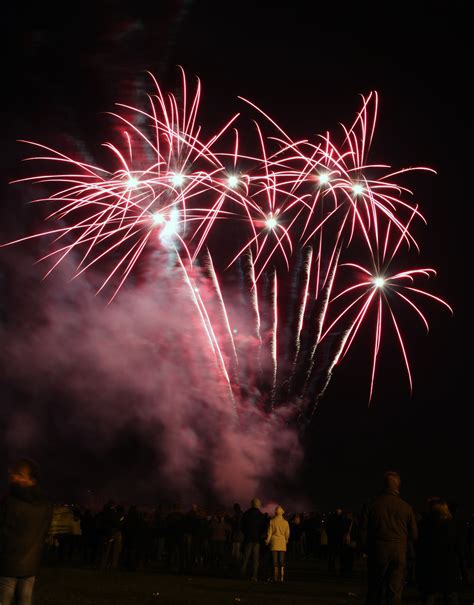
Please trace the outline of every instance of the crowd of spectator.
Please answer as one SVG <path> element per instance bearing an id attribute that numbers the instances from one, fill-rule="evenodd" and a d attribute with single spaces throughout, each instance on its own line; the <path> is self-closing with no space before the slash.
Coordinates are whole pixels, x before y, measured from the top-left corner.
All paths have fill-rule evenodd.
<path id="1" fill-rule="evenodd" d="M 213 569 L 243 562 L 247 544 L 259 544 L 259 558 L 263 557 L 269 548 L 265 543 L 272 515 L 261 511 L 261 503 L 255 498 L 247 512 L 254 510 L 260 512 L 261 518 L 254 529 L 250 528 L 252 513 L 246 516 L 237 502 L 231 510 L 211 512 L 193 504 L 187 511 L 177 504 L 169 508 L 161 506 L 155 508 L 131 506 L 126 510 L 122 505 L 109 501 L 97 512 L 76 505 L 61 505 L 53 507 L 53 517 L 47 540 L 46 556 L 50 562 L 71 563 L 102 569 L 121 567 L 134 570 L 153 565 L 159 565 L 174 571 L 187 571 Z M 361 555 L 360 516 L 338 508 L 334 513 L 309 512 L 281 513 L 289 522 L 288 555 L 292 560 L 315 558 L 327 560 L 329 569 L 335 569 L 338 565 L 343 573 L 350 575 L 355 557 Z"/>
<path id="2" fill-rule="evenodd" d="M 368 582 L 367 604 L 400 603 L 403 587 L 410 584 L 419 587 L 423 605 L 432 605 L 439 593 L 447 605 L 457 605 L 459 583 L 468 577 L 468 570 L 474 563 L 474 515 L 468 524 L 457 519 L 457 506 L 440 498 L 429 498 L 424 514 L 417 514 L 400 496 L 400 476 L 393 472 L 385 473 L 384 490 L 358 512 L 337 508 L 330 513 L 312 512 L 287 512 L 279 505 L 270 505 L 263 509 L 260 499 L 254 498 L 245 512 L 237 502 L 229 509 L 206 510 L 195 504 L 184 510 L 178 503 L 170 507 L 128 507 L 109 501 L 97 512 L 77 505 L 50 505 L 37 483 L 35 467 L 28 460 L 22 460 L 10 472 L 10 490 L 0 505 L 0 602 L 5 605 L 16 602 L 29 605 L 42 551 L 48 564 L 94 568 L 101 571 L 121 569 L 131 571 L 147 569 L 190 574 L 238 574 L 253 581 L 285 581 L 286 561 L 320 560 L 318 567 L 350 578 L 356 561 L 367 560 Z"/>

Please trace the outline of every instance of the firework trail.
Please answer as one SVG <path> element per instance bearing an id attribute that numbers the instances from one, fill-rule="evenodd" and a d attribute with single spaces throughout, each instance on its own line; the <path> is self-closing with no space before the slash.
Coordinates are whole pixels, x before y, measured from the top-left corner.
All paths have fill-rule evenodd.
<path id="1" fill-rule="evenodd" d="M 199 289 L 191 279 L 182 260 L 178 255 L 178 260 L 184 275 L 185 282 L 188 286 L 190 290 L 191 296 L 199 315 L 205 332 L 215 357 L 217 366 L 225 380 L 228 387 L 229 396 L 235 410 L 236 405 L 232 390 L 232 386 L 224 358 L 223 354 L 207 309 L 200 294 Z"/>
<path id="2" fill-rule="evenodd" d="M 417 220 L 425 221 L 417 204 L 406 200 L 414 193 L 397 180 L 412 170 L 433 171 L 426 167 L 393 170 L 389 165 L 369 162 L 369 152 L 374 137 L 379 101 L 375 91 L 362 98 L 362 106 L 352 126 L 343 128 L 342 142 L 328 132 L 314 140 L 295 140 L 265 112 L 244 98 L 262 121 L 254 120 L 256 145 L 252 151 L 242 150 L 237 112 L 210 136 L 197 121 L 202 89 L 199 80 L 191 94 L 183 71 L 181 98 L 164 93 L 152 75 L 155 90 L 144 109 L 118 104 L 119 111 L 110 114 L 120 123 L 122 140 L 103 144 L 111 154 L 111 165 L 103 168 L 34 142 L 41 155 L 28 159 L 51 165 L 50 172 L 18 180 L 55 191 L 32 201 L 48 209 L 44 218 L 55 226 L 6 244 L 10 245 L 36 238 L 48 238 L 52 250 L 39 259 L 49 263 L 48 274 L 71 254 L 78 261 L 74 278 L 91 269 L 104 276 L 99 291 L 108 288 L 113 299 L 145 262 L 148 251 L 168 251 L 189 288 L 207 342 L 236 411 L 246 403 L 241 387 L 243 367 L 257 367 L 255 387 L 261 394 L 261 405 L 270 399 L 272 410 L 285 402 L 285 398 L 298 396 L 309 409 L 324 391 L 335 366 L 343 358 L 372 315 L 374 328 L 369 400 L 372 396 L 387 320 L 397 337 L 411 387 L 412 377 L 399 309 L 402 305 L 429 325 L 417 299 L 429 299 L 450 308 L 442 299 L 414 286 L 414 279 L 434 274 L 434 270 L 413 268 L 391 271 L 390 267 L 404 265 L 411 249 L 420 250 L 411 228 Z M 259 342 L 257 347 L 235 329 L 232 318 L 245 313 L 226 286 L 238 262 L 247 269 L 248 299 L 253 318 L 251 333 Z M 193 277 L 201 266 L 207 266 L 213 297 L 203 297 Z M 287 309 L 292 304 L 286 285 L 299 270 L 298 258 L 303 258 L 303 279 L 296 279 L 295 309 Z M 259 298 L 259 283 L 267 280 L 271 296 Z M 318 375 L 327 377 L 316 395 L 310 387 Z M 321 345 L 333 351 L 327 360 L 317 354 Z M 283 346 L 282 327 L 292 331 L 292 338 Z M 355 274 L 353 283 L 347 275 L 349 268 Z M 367 256 L 367 267 L 357 259 Z M 262 360 L 269 356 L 270 368 Z"/>
<path id="3" fill-rule="evenodd" d="M 313 249 L 310 247 L 308 250 L 308 255 L 307 259 L 305 263 L 305 284 L 303 289 L 303 293 L 302 300 L 299 313 L 296 337 L 296 347 L 295 364 L 296 364 L 301 342 L 301 334 L 303 326 L 305 312 L 307 304 L 309 286 L 311 274 L 311 266 L 313 255 Z"/>
<path id="4" fill-rule="evenodd" d="M 208 250 L 208 265 L 214 287 L 221 307 L 222 313 L 224 320 L 226 329 L 228 334 L 232 349 L 235 366 L 235 373 L 238 378 L 238 367 L 239 365 L 237 352 L 226 306 L 224 301 L 216 272 L 214 266 L 211 255 Z"/>
<path id="5" fill-rule="evenodd" d="M 278 281 L 276 269 L 275 268 L 273 276 L 273 285 L 272 289 L 273 303 L 272 305 L 273 309 L 273 322 L 271 342 L 271 351 L 273 366 L 272 405 L 273 408 L 275 402 L 277 385 L 278 367 Z"/>
<path id="6" fill-rule="evenodd" d="M 256 333 L 261 347 L 262 342 L 261 333 L 261 323 L 259 307 L 258 294 L 258 288 L 257 283 L 255 277 L 255 271 L 253 259 L 251 250 L 249 250 L 249 271 L 251 283 L 252 300 L 253 308 L 255 313 L 256 327 Z"/>
<path id="7" fill-rule="evenodd" d="M 315 362 L 315 357 L 318 346 L 321 340 L 321 334 L 327 312 L 332 289 L 337 268 L 341 248 L 339 248 L 333 261 L 332 270 L 328 273 L 329 277 L 329 281 L 323 294 L 320 313 L 316 320 L 316 333 L 313 344 L 310 350 L 309 361 L 304 384 L 303 393 L 306 393 L 309 385 Z M 331 371 L 333 366 L 336 362 L 335 360 L 328 370 L 328 376 Z"/>

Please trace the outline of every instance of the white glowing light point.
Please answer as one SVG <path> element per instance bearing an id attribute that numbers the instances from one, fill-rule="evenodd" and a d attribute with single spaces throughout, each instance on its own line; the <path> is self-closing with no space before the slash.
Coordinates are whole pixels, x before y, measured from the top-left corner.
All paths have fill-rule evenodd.
<path id="1" fill-rule="evenodd" d="M 278 224 L 276 219 L 273 217 L 269 217 L 266 221 L 266 225 L 268 229 L 272 229 L 273 230 L 277 225 Z"/>
<path id="2" fill-rule="evenodd" d="M 238 178 L 235 176 L 233 175 L 228 177 L 228 186 L 231 188 L 236 188 L 239 182 Z"/>
<path id="3" fill-rule="evenodd" d="M 325 173 L 323 173 L 319 175 L 318 174 L 319 182 L 321 185 L 325 184 L 329 182 L 329 175 Z"/>
<path id="4" fill-rule="evenodd" d="M 373 282 L 376 288 L 383 288 L 385 284 L 385 279 L 381 277 L 378 277 L 374 278 Z"/>
<path id="5" fill-rule="evenodd" d="M 152 222 L 154 226 L 158 226 L 163 224 L 165 222 L 165 218 L 164 217 L 161 213 L 157 212 L 155 212 L 152 216 Z"/>
<path id="6" fill-rule="evenodd" d="M 362 185 L 358 184 L 354 184 L 356 185 L 353 185 L 353 191 L 355 195 L 359 195 L 363 193 L 364 189 Z"/>
<path id="7" fill-rule="evenodd" d="M 160 236 L 161 241 L 167 246 L 173 246 L 174 238 L 178 230 L 179 222 L 179 212 L 177 208 L 172 208 L 169 214 L 168 220 L 163 222 L 164 225 L 161 231 Z"/>
<path id="8" fill-rule="evenodd" d="M 129 189 L 133 189 L 137 187 L 139 184 L 139 180 L 135 177 L 131 176 L 128 180 L 127 182 L 127 186 Z"/>
<path id="9" fill-rule="evenodd" d="M 182 174 L 176 173 L 171 178 L 172 185 L 176 187 L 180 187 L 184 182 L 184 177 Z"/>

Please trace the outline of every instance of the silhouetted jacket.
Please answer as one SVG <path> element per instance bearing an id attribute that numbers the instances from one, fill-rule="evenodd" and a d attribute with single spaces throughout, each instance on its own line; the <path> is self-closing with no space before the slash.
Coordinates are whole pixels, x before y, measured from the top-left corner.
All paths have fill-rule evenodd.
<path id="1" fill-rule="evenodd" d="M 369 548 L 377 544 L 389 543 L 392 545 L 398 544 L 405 549 L 409 540 L 414 541 L 417 537 L 417 527 L 415 515 L 412 507 L 401 498 L 398 491 L 386 489 L 378 495 L 367 509 L 366 516 L 364 523 L 367 534 L 367 545 Z"/>
<path id="2" fill-rule="evenodd" d="M 420 525 L 420 534 L 416 549 L 417 559 L 416 573 L 419 586 L 423 593 L 450 593 L 456 591 L 460 582 L 462 567 L 462 540 L 455 522 L 451 519 L 441 519 L 427 518 Z"/>
<path id="3" fill-rule="evenodd" d="M 326 529 L 327 536 L 328 540 L 328 545 L 332 548 L 330 549 L 336 548 L 341 549 L 343 544 L 344 536 L 346 532 L 346 520 L 342 514 L 338 515 L 333 513 L 328 519 Z"/>
<path id="4" fill-rule="evenodd" d="M 52 517 L 52 508 L 41 489 L 37 486 L 26 488 L 11 484 L 9 494 L 1 501 L 0 508 L 0 576 L 7 577 L 28 577 L 36 575 L 39 567 L 43 547 Z"/>
<path id="5" fill-rule="evenodd" d="M 241 525 L 244 536 L 246 542 L 259 542 L 265 534 L 267 526 L 267 521 L 265 516 L 258 508 L 252 507 L 245 512 L 242 517 L 242 523 Z"/>

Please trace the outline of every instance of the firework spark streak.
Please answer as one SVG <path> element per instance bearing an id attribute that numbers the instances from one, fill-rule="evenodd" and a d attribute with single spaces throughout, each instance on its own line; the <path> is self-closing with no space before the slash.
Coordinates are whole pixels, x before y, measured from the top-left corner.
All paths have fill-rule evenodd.
<path id="1" fill-rule="evenodd" d="M 257 283 L 255 277 L 255 273 L 253 260 L 251 250 L 249 250 L 249 268 L 250 278 L 252 286 L 252 302 L 255 313 L 256 325 L 256 332 L 260 345 L 260 347 L 262 343 L 260 327 L 261 329 L 261 323 L 259 307 L 258 296 L 258 290 Z"/>
<path id="2" fill-rule="evenodd" d="M 320 343 L 322 330 L 327 312 L 332 289 L 337 269 L 340 252 L 340 247 L 336 252 L 336 256 L 333 261 L 332 270 L 328 273 L 329 277 L 329 282 L 324 293 L 323 294 L 321 304 L 321 310 L 316 322 L 317 327 L 315 339 L 310 351 L 308 367 L 306 374 L 305 382 L 303 392 L 306 393 L 309 385 L 315 362 L 315 356 L 318 345 Z M 328 371 L 330 372 L 334 366 L 339 356 L 338 354 Z"/>
<path id="3" fill-rule="evenodd" d="M 273 293 L 272 291 L 273 299 L 273 322 L 271 342 L 271 352 L 273 364 L 273 374 L 272 397 L 272 408 L 275 402 L 277 385 L 278 367 L 278 351 L 277 347 L 278 343 L 278 281 L 276 269 L 275 268 L 273 278 Z"/>
<path id="4" fill-rule="evenodd" d="M 216 293 L 220 304 L 222 309 L 222 313 L 229 338 L 231 343 L 232 349 L 235 365 L 236 374 L 238 377 L 238 357 L 231 326 L 219 283 L 215 270 L 211 255 L 208 251 L 208 256 L 209 270 Z"/>
<path id="5" fill-rule="evenodd" d="M 301 303 L 298 314 L 295 343 L 295 353 L 293 363 L 293 369 L 290 381 L 290 389 L 291 391 L 292 382 L 296 371 L 301 345 L 301 335 L 303 327 L 304 319 L 308 301 L 311 272 L 311 268 L 313 256 L 313 250 L 310 246 L 304 266 L 305 274 Z"/>
<path id="6" fill-rule="evenodd" d="M 408 201 L 413 192 L 397 180 L 413 170 L 433 171 L 426 167 L 394 170 L 384 163 L 372 163 L 368 158 L 375 132 L 379 101 L 375 91 L 362 98 L 362 107 L 351 127 L 343 127 L 342 142 L 328 132 L 314 140 L 294 140 L 284 129 L 250 101 L 243 99 L 261 120 L 255 120 L 255 150 L 242 150 L 238 112 L 209 136 L 197 122 L 202 89 L 199 81 L 191 94 L 183 71 L 181 98 L 164 93 L 152 75 L 155 90 L 144 109 L 118 104 L 119 111 L 111 113 L 120 126 L 120 139 L 103 143 L 111 158 L 109 167 L 102 167 L 37 143 L 31 143 L 41 154 L 27 159 L 51 165 L 49 172 L 17 180 L 29 183 L 46 192 L 32 201 L 47 209 L 43 216 L 53 226 L 3 245 L 46 237 L 51 249 L 39 259 L 48 263 L 47 276 L 67 257 L 73 256 L 77 264 L 74 278 L 90 270 L 103 277 L 99 291 L 110 288 L 112 300 L 153 253 L 153 263 L 170 257 L 186 283 L 209 346 L 235 409 L 246 403 L 240 384 L 247 382 L 241 373 L 251 365 L 259 369 L 255 375 L 271 386 L 260 391 L 261 406 L 284 404 L 287 397 L 298 396 L 310 407 L 325 389 L 336 363 L 342 360 L 370 317 L 374 316 L 374 328 L 369 400 L 373 392 L 384 332 L 389 325 L 397 339 L 411 388 L 412 378 L 400 306 L 416 314 L 428 329 L 428 321 L 418 302 L 424 298 L 451 308 L 444 300 L 416 286 L 415 280 L 435 274 L 432 268 L 398 268 L 410 259 L 411 250 L 420 251 L 412 229 L 417 220 L 424 220 L 417 204 Z M 226 286 L 237 261 L 247 268 L 248 299 L 253 321 L 246 340 L 234 326 L 232 318 L 246 314 L 233 296 L 231 303 Z M 288 309 L 285 285 L 293 274 L 299 290 L 293 298 L 295 309 Z M 200 266 L 207 266 L 213 297 L 201 296 L 200 287 L 206 280 Z M 317 375 L 324 378 L 319 393 L 308 395 Z M 332 351 L 328 357 L 318 353 L 320 346 Z M 269 368 L 262 362 L 266 355 L 272 360 Z"/>
<path id="7" fill-rule="evenodd" d="M 206 307 L 199 292 L 199 288 L 191 280 L 182 260 L 178 256 L 178 260 L 184 275 L 185 282 L 189 287 L 193 301 L 200 317 L 204 330 L 208 339 L 216 360 L 216 365 L 223 375 L 228 386 L 229 395 L 235 409 L 236 406 L 231 384 L 224 358 Z"/>

